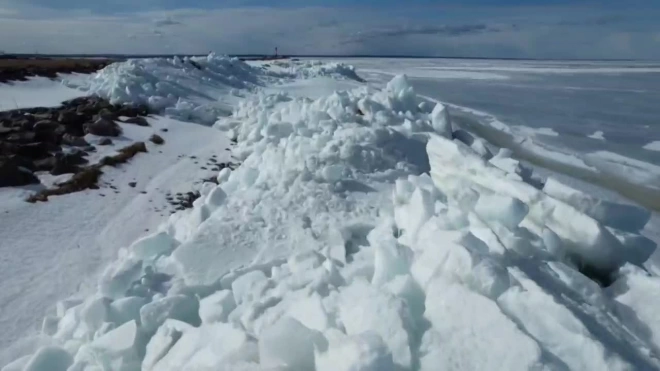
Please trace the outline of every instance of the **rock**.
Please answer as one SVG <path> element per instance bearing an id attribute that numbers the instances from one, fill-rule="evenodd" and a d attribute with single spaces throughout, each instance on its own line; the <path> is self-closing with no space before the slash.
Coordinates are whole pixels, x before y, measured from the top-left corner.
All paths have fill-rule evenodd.
<path id="1" fill-rule="evenodd" d="M 111 139 L 106 137 L 107 138 L 103 138 L 96 144 L 103 146 L 110 145 L 114 144 L 113 143 Z"/>
<path id="2" fill-rule="evenodd" d="M 146 116 L 149 114 L 149 110 L 147 106 L 141 105 L 125 105 L 121 106 L 115 106 L 116 111 L 119 116 L 135 117 L 140 116 Z"/>
<path id="3" fill-rule="evenodd" d="M 64 134 L 62 137 L 62 144 L 71 146 L 80 147 L 84 147 L 89 145 L 89 143 L 82 137 L 74 136 L 70 134 Z"/>
<path id="4" fill-rule="evenodd" d="M 164 144 L 165 141 L 164 140 L 162 137 L 156 134 L 154 134 L 148 139 L 155 144 L 160 145 Z"/>
<path id="5" fill-rule="evenodd" d="M 34 125 L 34 129 L 36 132 L 53 131 L 57 129 L 59 125 L 60 124 L 56 121 L 47 120 L 43 120 L 36 122 Z"/>
<path id="6" fill-rule="evenodd" d="M 80 171 L 80 167 L 76 165 L 74 165 L 65 161 L 58 160 L 55 162 L 55 166 L 51 169 L 50 173 L 53 175 L 72 174 L 74 174 Z"/>
<path id="7" fill-rule="evenodd" d="M 34 165 L 37 171 L 48 171 L 50 172 L 55 166 L 58 160 L 54 157 L 49 157 L 44 159 L 34 161 Z"/>
<path id="8" fill-rule="evenodd" d="M 56 160 L 54 165 L 50 171 L 52 175 L 58 175 L 70 173 L 76 173 L 80 171 L 80 167 L 78 166 L 89 162 L 82 156 L 87 155 L 83 152 L 79 151 L 77 152 L 64 154 L 60 153 L 55 157 Z"/>
<path id="9" fill-rule="evenodd" d="M 40 183 L 39 179 L 31 172 L 27 168 L 23 167 L 14 159 L 5 159 L 0 161 L 0 187 L 16 186 L 20 186 Z"/>
<path id="10" fill-rule="evenodd" d="M 33 132 L 26 131 L 24 132 L 19 132 L 13 133 L 7 136 L 6 139 L 7 141 L 17 143 L 30 143 L 35 141 L 35 133 Z"/>
<path id="11" fill-rule="evenodd" d="M 13 156 L 8 156 L 8 158 L 16 163 L 19 167 L 23 167 L 31 171 L 35 171 L 36 169 L 34 164 L 30 159 L 16 155 L 11 155 Z"/>
<path id="12" fill-rule="evenodd" d="M 85 127 L 85 133 L 90 134 L 101 136 L 108 136 L 115 137 L 119 136 L 122 132 L 121 127 L 113 121 L 103 118 L 98 118 L 94 123 L 86 124 Z"/>
<path id="13" fill-rule="evenodd" d="M 71 134 L 75 136 L 80 136 L 84 135 L 83 126 L 85 122 L 89 121 L 90 117 L 84 115 L 76 112 L 75 110 L 68 110 L 60 113 L 58 117 L 58 122 L 65 126 L 67 133 Z"/>
<path id="14" fill-rule="evenodd" d="M 24 116 L 24 117 L 16 119 L 14 119 L 13 124 L 14 127 L 19 127 L 24 130 L 33 130 L 35 123 L 33 119 L 29 116 Z"/>
<path id="15" fill-rule="evenodd" d="M 143 117 L 138 116 L 136 117 L 130 117 L 127 119 L 123 120 L 124 123 L 134 124 L 140 126 L 150 126 L 146 119 Z"/>
<path id="16" fill-rule="evenodd" d="M 162 128 L 161 131 L 164 132 L 168 132 L 168 129 L 166 128 Z"/>
<path id="17" fill-rule="evenodd" d="M 64 126 L 55 121 L 44 120 L 37 122 L 34 126 L 35 139 L 38 141 L 46 141 L 52 143 L 59 143 L 62 135 L 65 133 L 66 129 Z"/>
<path id="18" fill-rule="evenodd" d="M 103 108 L 98 112 L 97 116 L 97 119 L 103 119 L 111 121 L 113 121 L 117 119 L 117 114 L 109 109 L 110 108 Z"/>
<path id="19" fill-rule="evenodd" d="M 23 144 L 18 146 L 16 149 L 16 154 L 32 159 L 41 159 L 50 156 L 50 151 L 56 148 L 44 142 L 35 142 L 33 143 Z"/>
<path id="20" fill-rule="evenodd" d="M 129 182 L 128 185 L 133 188 L 135 188 L 137 184 L 136 182 Z"/>

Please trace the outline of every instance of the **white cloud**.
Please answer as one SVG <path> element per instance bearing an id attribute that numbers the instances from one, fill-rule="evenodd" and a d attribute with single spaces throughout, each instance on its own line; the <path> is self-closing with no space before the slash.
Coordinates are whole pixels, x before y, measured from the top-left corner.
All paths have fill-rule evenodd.
<path id="1" fill-rule="evenodd" d="M 501 57 L 576 58 L 660 58 L 660 51 L 655 47 L 660 25 L 641 25 L 632 17 L 607 17 L 585 10 L 583 18 L 573 10 L 570 22 L 563 21 L 569 9 L 558 9 L 553 16 L 551 11 L 537 12 L 518 9 L 514 12 L 482 10 L 471 15 L 470 10 L 462 9 L 460 18 L 447 11 L 440 16 L 421 19 L 374 9 L 366 13 L 352 9 L 322 8 L 279 8 L 254 7 L 248 8 L 206 10 L 185 9 L 170 11 L 129 13 L 122 15 L 100 16 L 82 12 L 33 11 L 30 16 L 0 14 L 0 35 L 20 35 L 20 37 L 0 37 L 0 49 L 12 52 L 73 53 L 205 53 L 211 50 L 227 54 L 270 53 L 276 45 L 283 54 L 370 54 Z M 636 30 L 626 30 L 633 23 Z"/>

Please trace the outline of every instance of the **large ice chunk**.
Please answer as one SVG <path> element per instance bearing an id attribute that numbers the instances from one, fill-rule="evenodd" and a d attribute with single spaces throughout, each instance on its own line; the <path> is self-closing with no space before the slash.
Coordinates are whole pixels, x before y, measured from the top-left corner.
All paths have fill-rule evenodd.
<path id="1" fill-rule="evenodd" d="M 410 368 L 412 360 L 409 331 L 413 330 L 413 325 L 408 308 L 403 300 L 387 292 L 378 290 L 363 280 L 356 280 L 347 287 L 340 291 L 339 306 L 339 319 L 344 326 L 348 335 L 358 335 L 364 332 L 372 331 L 380 335 L 390 350 L 394 361 L 399 367 Z"/>
<path id="2" fill-rule="evenodd" d="M 121 355 L 132 350 L 137 339 L 138 331 L 137 325 L 135 321 L 130 321 L 95 340 L 91 344 L 92 347 L 106 353 Z"/>
<path id="3" fill-rule="evenodd" d="M 427 331 L 421 350 L 421 369 L 425 371 L 444 370 L 526 370 L 538 368 L 542 357 L 541 350 L 535 341 L 518 329 L 515 323 L 502 313 L 495 302 L 471 291 L 459 284 L 450 282 L 438 276 L 429 284 L 427 292 L 425 316 L 433 326 Z"/>
<path id="4" fill-rule="evenodd" d="M 155 335 L 152 337 L 147 345 L 145 356 L 142 363 L 142 369 L 146 371 L 153 370 L 155 365 L 162 359 L 182 336 L 184 332 L 194 328 L 190 325 L 180 321 L 168 319 L 158 329 Z"/>
<path id="5" fill-rule="evenodd" d="M 225 322 L 227 319 L 230 312 L 236 308 L 236 303 L 233 294 L 230 290 L 221 290 L 207 297 L 203 298 L 200 302 L 199 314 L 203 323 L 220 322 Z"/>
<path id="6" fill-rule="evenodd" d="M 163 254 L 168 254 L 178 246 L 179 242 L 163 231 L 141 238 L 131 245 L 130 250 L 135 257 L 135 258 L 144 260 L 153 258 Z"/>
<path id="7" fill-rule="evenodd" d="M 514 268 L 515 278 L 521 282 L 523 286 L 514 286 L 498 298 L 498 302 L 505 313 L 516 319 L 527 332 L 538 340 L 543 346 L 567 365 L 569 369 L 582 370 L 627 370 L 632 369 L 631 365 L 622 360 L 616 353 L 609 352 L 600 341 L 594 338 L 580 319 L 568 308 L 560 303 L 520 271 Z"/>
<path id="8" fill-rule="evenodd" d="M 277 367 L 286 370 L 314 370 L 314 353 L 315 349 L 325 350 L 327 347 L 327 341 L 323 335 L 319 332 L 306 327 L 299 322 L 287 316 L 282 318 L 276 323 L 262 332 L 259 341 L 259 357 L 261 365 L 266 368 L 273 367 Z"/>
<path id="9" fill-rule="evenodd" d="M 638 333 L 646 334 L 650 346 L 660 350 L 660 319 L 654 309 L 660 307 L 660 277 L 651 275 L 639 268 L 631 265 L 627 265 L 622 268 L 621 276 L 613 285 L 610 289 L 613 294 L 617 304 L 618 308 L 617 312 L 623 321 L 630 324 Z"/>
<path id="10" fill-rule="evenodd" d="M 441 103 L 438 102 L 430 115 L 430 117 L 433 128 L 437 134 L 449 139 L 451 139 L 453 131 L 451 121 L 447 107 Z"/>
<path id="11" fill-rule="evenodd" d="M 129 321 L 133 320 L 140 321 L 140 309 L 148 303 L 147 299 L 140 297 L 127 297 L 116 300 L 110 304 L 108 311 L 110 321 L 119 326 Z"/>
<path id="12" fill-rule="evenodd" d="M 308 298 L 297 301 L 288 311 L 288 315 L 310 329 L 318 331 L 325 331 L 329 326 L 329 317 L 323 305 L 321 296 L 315 292 Z"/>
<path id="13" fill-rule="evenodd" d="M 243 275 L 235 280 L 231 285 L 235 300 L 238 305 L 244 302 L 253 300 L 261 295 L 267 284 L 268 279 L 262 271 L 258 270 L 254 270 Z"/>
<path id="14" fill-rule="evenodd" d="M 32 357 L 23 369 L 23 371 L 66 371 L 73 362 L 73 357 L 63 349 L 56 346 L 41 347 Z"/>
<path id="15" fill-rule="evenodd" d="M 140 316 L 142 327 L 148 332 L 154 331 L 168 319 L 174 319 L 188 323 L 195 326 L 200 325 L 199 310 L 199 303 L 197 298 L 185 295 L 174 295 L 155 300 L 140 309 Z"/>
<path id="16" fill-rule="evenodd" d="M 336 341 L 331 341 L 327 352 L 317 354 L 315 362 L 316 366 L 316 371 L 393 371 L 397 369 L 392 359 L 392 354 L 383 340 L 377 333 L 371 332 L 364 333 Z"/>
<path id="17" fill-rule="evenodd" d="M 598 199 L 566 185 L 551 177 L 546 180 L 543 192 L 559 200 L 563 201 L 608 226 L 627 231 L 633 232 L 637 232 L 643 229 L 649 221 L 651 217 L 650 211 L 637 206 L 616 203 Z"/>
<path id="18" fill-rule="evenodd" d="M 243 331 L 225 323 L 214 323 L 198 328 L 184 329 L 180 338 L 162 358 L 151 368 L 159 371 L 202 370 L 232 370 L 232 364 L 236 362 L 256 362 L 258 355 L 254 345 Z"/>
<path id="19" fill-rule="evenodd" d="M 107 298 L 102 297 L 92 298 L 82 305 L 80 316 L 82 321 L 92 332 L 96 330 L 107 320 L 110 302 Z"/>
<path id="20" fill-rule="evenodd" d="M 474 211 L 485 221 L 496 221 L 510 229 L 516 228 L 528 213 L 528 206 L 521 201 L 515 198 L 507 196 L 495 194 L 488 195 L 482 194 L 477 202 Z"/>
<path id="21" fill-rule="evenodd" d="M 142 261 L 134 258 L 123 257 L 120 261 L 109 266 L 102 275 L 99 282 L 99 292 L 106 297 L 115 298 L 123 298 L 127 291 L 136 280 L 139 279 L 142 273 Z"/>
<path id="22" fill-rule="evenodd" d="M 398 227 L 403 230 L 404 236 L 401 241 L 411 246 L 417 238 L 417 235 L 421 227 L 433 216 L 435 207 L 435 201 L 430 192 L 420 188 L 416 188 L 412 193 L 407 203 L 395 207 L 395 220 Z"/>

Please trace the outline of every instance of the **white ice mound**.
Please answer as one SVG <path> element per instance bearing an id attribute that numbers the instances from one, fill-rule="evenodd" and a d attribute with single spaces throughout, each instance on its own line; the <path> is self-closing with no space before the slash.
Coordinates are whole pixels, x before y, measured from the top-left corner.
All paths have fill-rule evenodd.
<path id="1" fill-rule="evenodd" d="M 239 105 L 232 118 L 220 120 L 216 126 L 237 138 L 234 154 L 243 163 L 236 170 L 218 173 L 219 186 L 208 186 L 192 210 L 178 213 L 156 232 L 121 250 L 120 257 L 100 277 L 99 292 L 85 300 L 62 301 L 56 315 L 45 320 L 44 332 L 52 335 L 52 346 L 14 362 L 11 369 L 21 369 L 30 362 L 38 367 L 48 361 L 61 368 L 73 361 L 67 371 L 196 370 L 386 371 L 391 370 L 660 370 L 660 325 L 654 310 L 660 303 L 660 279 L 638 267 L 654 249 L 638 231 L 647 216 L 644 210 L 606 203 L 550 181 L 542 187 L 504 150 L 494 157 L 467 134 L 439 136 L 430 105 L 421 103 L 404 77 L 397 77 L 383 90 L 362 89 L 336 93 L 318 100 L 294 99 L 282 94 L 260 96 Z M 622 211 L 632 216 L 629 220 L 616 216 Z"/>
<path id="2" fill-rule="evenodd" d="M 88 79 L 76 79 L 66 83 L 73 87 L 86 90 L 90 93 L 107 98 L 113 103 L 145 104 L 155 110 L 162 111 L 177 118 L 211 124 L 220 116 L 226 116 L 231 112 L 232 92 L 245 90 L 249 91 L 261 85 L 264 80 L 270 78 L 260 69 L 251 66 L 235 58 L 223 57 L 212 54 L 207 57 L 202 57 L 133 59 L 123 62 L 111 64 Z M 220 101 L 215 98 L 219 96 L 230 100 Z"/>
<path id="3" fill-rule="evenodd" d="M 283 68 L 287 68 L 296 75 L 301 78 L 309 78 L 321 76 L 327 76 L 340 79 L 344 78 L 359 81 L 364 81 L 358 75 L 354 67 L 345 63 L 314 61 L 279 61 L 274 64 Z"/>
<path id="4" fill-rule="evenodd" d="M 623 244 L 610 229 L 583 211 L 589 208 L 587 196 L 581 198 L 577 193 L 571 196 L 566 189 L 551 181 L 548 193 L 538 189 L 521 180 L 509 177 L 500 169 L 488 163 L 463 143 L 434 135 L 427 147 L 432 168 L 431 173 L 435 185 L 460 207 L 467 211 L 473 211 L 487 224 L 491 227 L 506 248 L 526 248 L 515 241 L 531 232 L 541 239 L 543 229 L 550 230 L 560 238 L 562 246 L 579 265 L 587 265 L 606 272 L 611 272 L 627 262 L 642 264 L 654 250 L 643 244 L 637 245 Z M 630 207 L 634 219 L 643 220 L 643 213 L 637 212 L 638 208 Z M 601 211 L 593 206 L 590 211 L 606 218 Z M 525 226 L 517 229 L 517 224 L 524 219 Z M 572 201 L 579 209 L 564 201 Z M 633 219 L 632 223 L 641 223 Z M 474 195 L 471 200 L 468 194 Z M 621 209 L 627 208 L 621 204 Z M 595 206 L 605 205 L 601 203 Z"/>

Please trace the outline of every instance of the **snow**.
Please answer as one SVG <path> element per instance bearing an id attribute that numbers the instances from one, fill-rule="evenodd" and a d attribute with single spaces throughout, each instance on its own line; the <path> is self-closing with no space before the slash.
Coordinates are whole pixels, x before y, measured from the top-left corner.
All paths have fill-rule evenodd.
<path id="1" fill-rule="evenodd" d="M 61 347 L 74 361 L 71 371 L 99 369 L 194 370 L 419 370 L 660 369 L 658 323 L 652 311 L 660 289 L 655 275 L 641 268 L 657 247 L 641 233 L 652 219 L 646 209 L 605 200 L 552 178 L 542 181 L 510 151 L 500 149 L 453 121 L 453 107 L 441 103 L 435 105 L 417 94 L 405 76 L 397 76 L 384 86 L 363 86 L 312 98 L 254 88 L 254 93 L 237 103 L 231 116 L 218 118 L 212 128 L 198 126 L 199 134 L 182 148 L 208 154 L 227 149 L 227 136 L 237 141 L 230 154 L 240 167 L 207 174 L 219 182 L 198 187 L 202 195 L 189 210 L 180 210 L 145 232 L 120 240 L 117 256 L 98 278 L 94 292 L 58 305 L 56 335 L 43 334 L 49 346 Z M 302 61 L 240 67 L 255 87 L 278 75 L 281 80 L 323 76 L 356 81 L 353 68 Z M 159 164 L 165 169 L 147 189 L 185 180 L 190 160 Z M 147 92 L 132 94 L 133 81 L 124 75 L 110 94 L 118 99 L 150 100 Z M 625 163 L 651 172 L 655 169 L 602 152 L 589 160 L 600 168 Z M 165 71 L 181 67 L 197 80 L 198 69 L 185 61 L 153 62 Z M 212 56 L 198 62 L 227 75 L 229 61 Z M 15 354 L 15 368 L 26 364 L 43 345 Z M 181 99 L 222 116 L 212 103 L 181 94 Z M 115 220 L 114 234 L 125 236 L 122 227 L 138 218 Z M 128 63 L 127 72 L 141 74 L 144 65 Z M 126 71 L 120 71 L 98 83 L 105 90 L 106 82 Z M 182 85 L 189 78 L 182 72 L 175 77 Z M 152 74 L 156 88 L 161 71 Z M 205 114 L 195 120 L 207 123 Z M 254 87 L 246 83 L 243 93 Z"/>
<path id="2" fill-rule="evenodd" d="M 67 80 L 78 81 L 81 77 L 74 75 L 61 75 L 59 79 L 53 80 L 43 77 L 32 77 L 25 81 L 20 81 L 9 83 L 0 83 L 0 111 L 34 107 L 53 107 L 58 106 L 64 101 L 80 97 L 86 95 L 85 92 L 65 86 L 60 80 L 64 79 Z"/>
<path id="3" fill-rule="evenodd" d="M 3 314 L 0 321 L 4 334 L 0 339 L 0 348 L 5 349 L 25 332 L 40 325 L 43 317 L 56 301 L 66 298 L 80 290 L 89 291 L 96 285 L 95 274 L 117 255 L 118 248 L 130 246 L 134 240 L 145 235 L 145 230 L 156 231 L 168 208 L 164 193 L 188 192 L 195 189 L 193 183 L 212 175 L 211 171 L 200 169 L 189 156 L 194 155 L 201 159 L 216 155 L 219 162 L 227 161 L 229 143 L 223 134 L 205 127 L 167 118 L 148 119 L 152 127 L 142 128 L 136 133 L 128 130 L 138 128 L 132 124 L 124 134 L 133 140 L 145 140 L 152 132 L 168 127 L 168 133 L 162 133 L 167 143 L 158 147 L 147 143 L 149 153 L 137 155 L 129 164 L 115 168 L 105 168 L 100 191 L 92 190 L 56 197 L 45 203 L 29 204 L 22 200 L 32 191 L 21 188 L 0 188 L 0 249 L 5 257 L 0 270 L 0 310 Z M 137 182 L 136 188 L 129 187 L 128 182 Z M 110 185 L 116 186 L 117 190 L 110 189 Z"/>
<path id="4" fill-rule="evenodd" d="M 655 141 L 649 143 L 642 147 L 644 148 L 644 149 L 652 151 L 660 151 L 660 141 Z"/>
<path id="5" fill-rule="evenodd" d="M 522 126 L 518 126 L 514 128 L 517 129 L 515 130 L 524 135 L 532 136 L 536 135 L 540 135 L 556 137 L 560 135 L 556 131 L 551 128 L 535 128 Z"/>
<path id="6" fill-rule="evenodd" d="M 587 136 L 590 138 L 598 140 L 605 140 L 605 139 L 603 131 L 596 131 L 592 134 Z"/>

